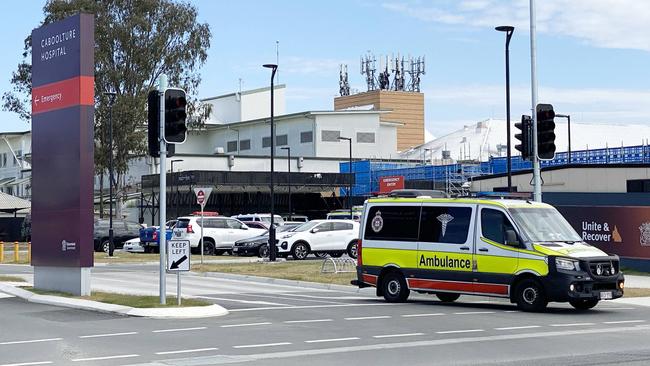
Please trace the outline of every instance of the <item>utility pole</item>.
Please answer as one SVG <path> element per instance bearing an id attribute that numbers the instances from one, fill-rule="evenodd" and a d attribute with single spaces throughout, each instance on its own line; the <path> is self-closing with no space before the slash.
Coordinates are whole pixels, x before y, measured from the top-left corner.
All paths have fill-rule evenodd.
<path id="1" fill-rule="evenodd" d="M 533 175 L 534 197 L 534 201 L 538 202 L 542 202 L 541 179 L 540 162 L 538 156 L 537 122 L 537 88 L 536 65 L 536 23 L 535 0 L 530 0 L 530 25 L 531 69 L 531 85 L 532 113 L 533 135 Z"/>
<path id="2" fill-rule="evenodd" d="M 164 138 L 165 134 L 165 91 L 167 88 L 167 78 L 166 74 L 161 74 L 158 80 L 158 88 L 160 95 L 160 129 L 159 140 L 160 144 L 159 151 L 160 166 L 159 189 L 159 222 L 160 226 L 159 245 L 160 260 L 159 275 L 159 287 L 160 305 L 166 305 L 166 280 L 165 276 L 166 272 L 166 187 L 166 165 L 167 145 Z"/>

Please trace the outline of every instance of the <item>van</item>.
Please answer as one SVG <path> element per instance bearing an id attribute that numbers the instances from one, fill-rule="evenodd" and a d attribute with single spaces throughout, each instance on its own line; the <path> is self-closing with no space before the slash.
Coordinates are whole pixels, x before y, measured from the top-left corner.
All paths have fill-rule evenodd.
<path id="1" fill-rule="evenodd" d="M 357 279 L 351 282 L 360 287 L 376 286 L 377 296 L 383 296 L 387 302 L 405 302 L 411 291 L 434 294 L 443 302 L 454 302 L 462 294 L 479 295 L 508 298 L 524 311 L 541 311 L 550 301 L 568 302 L 576 309 L 585 310 L 596 306 L 600 300 L 610 300 L 623 296 L 624 277 L 620 270 L 618 256 L 607 254 L 585 242 L 555 208 L 547 204 L 524 200 L 469 197 L 455 198 L 435 198 L 395 191 L 392 196 L 369 199 L 364 205 L 357 251 L 358 255 Z"/>

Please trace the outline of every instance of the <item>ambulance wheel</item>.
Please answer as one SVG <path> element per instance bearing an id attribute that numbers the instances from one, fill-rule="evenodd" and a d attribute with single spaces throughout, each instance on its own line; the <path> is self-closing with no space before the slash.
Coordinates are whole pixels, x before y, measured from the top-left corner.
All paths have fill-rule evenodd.
<path id="1" fill-rule="evenodd" d="M 529 312 L 536 312 L 544 310 L 548 302 L 545 295 L 544 290 L 540 282 L 534 279 L 529 278 L 521 281 L 517 286 L 516 290 L 515 301 L 521 310 Z"/>
<path id="2" fill-rule="evenodd" d="M 383 296 L 387 302 L 405 302 L 407 299 L 410 293 L 403 275 L 397 272 L 390 272 L 384 275 L 381 283 Z"/>
<path id="3" fill-rule="evenodd" d="M 597 305 L 599 301 L 599 299 L 577 299 L 573 300 L 570 300 L 569 303 L 577 310 L 582 310 L 582 311 L 591 309 Z"/>
<path id="4" fill-rule="evenodd" d="M 453 302 L 457 300 L 460 296 L 460 294 L 454 293 L 436 293 L 436 295 L 441 302 Z"/>

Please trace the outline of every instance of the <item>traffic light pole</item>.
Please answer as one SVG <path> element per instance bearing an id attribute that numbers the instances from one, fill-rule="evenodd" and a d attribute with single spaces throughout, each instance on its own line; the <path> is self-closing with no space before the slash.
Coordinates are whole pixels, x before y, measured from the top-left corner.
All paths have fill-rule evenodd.
<path id="1" fill-rule="evenodd" d="M 534 201 L 538 202 L 542 202 L 540 162 L 538 156 L 537 122 L 537 89 L 536 66 L 536 23 L 535 0 L 530 0 L 530 36 L 531 58 L 531 88 L 532 110 L 533 136 L 533 175 Z"/>
<path id="2" fill-rule="evenodd" d="M 160 95 L 160 124 L 159 128 L 160 132 L 159 137 L 160 143 L 159 156 L 160 162 L 159 209 L 159 219 L 160 225 L 159 244 L 160 262 L 159 285 L 160 305 L 166 305 L 166 280 L 165 276 L 166 272 L 166 186 L 166 165 L 167 145 L 164 138 L 165 134 L 165 91 L 167 88 L 167 75 L 161 74 L 158 80 L 158 88 Z"/>

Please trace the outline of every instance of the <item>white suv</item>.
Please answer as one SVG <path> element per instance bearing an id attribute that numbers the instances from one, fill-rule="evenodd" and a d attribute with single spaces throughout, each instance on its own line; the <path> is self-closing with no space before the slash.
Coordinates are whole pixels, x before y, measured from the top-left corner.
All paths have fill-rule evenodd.
<path id="1" fill-rule="evenodd" d="M 235 218 L 241 221 L 257 221 L 267 223 L 265 224 L 270 225 L 271 219 L 271 214 L 260 214 L 254 213 L 256 214 L 243 214 L 232 216 L 232 218 Z M 284 224 L 283 218 L 279 215 L 274 215 L 274 224 L 276 227 Z"/>
<path id="2" fill-rule="evenodd" d="M 294 259 L 302 260 L 306 258 L 309 253 L 320 254 L 326 253 L 334 257 L 341 257 L 346 251 L 351 258 L 356 258 L 357 248 L 357 243 L 359 236 L 359 223 L 351 220 L 313 220 L 303 224 L 288 232 L 279 234 L 277 240 L 278 254 L 282 256 L 292 255 Z"/>
<path id="3" fill-rule="evenodd" d="M 204 239 L 203 251 L 207 255 L 219 255 L 231 251 L 235 241 L 261 235 L 267 231 L 263 229 L 250 228 L 239 220 L 227 217 L 204 217 L 203 233 Z M 201 221 L 201 217 L 192 216 L 186 217 L 179 217 L 175 228 L 173 237 L 177 239 L 189 240 L 193 253 L 200 254 Z"/>

